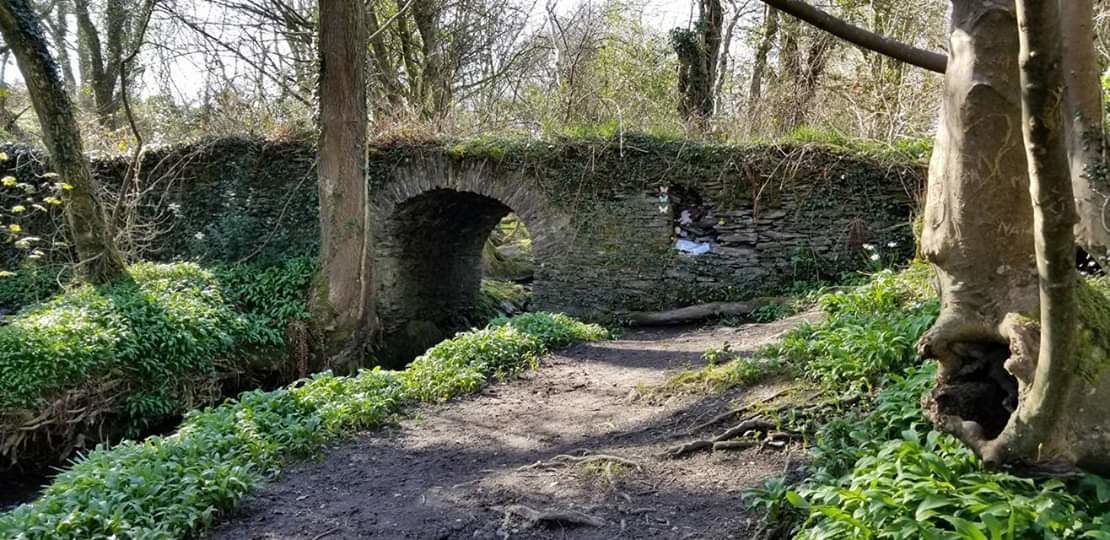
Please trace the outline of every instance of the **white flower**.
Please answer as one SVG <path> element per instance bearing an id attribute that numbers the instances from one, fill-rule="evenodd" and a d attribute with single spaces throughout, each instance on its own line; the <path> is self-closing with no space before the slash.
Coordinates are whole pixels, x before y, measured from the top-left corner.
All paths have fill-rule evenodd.
<path id="1" fill-rule="evenodd" d="M 875 247 L 874 245 L 865 243 L 866 244 L 862 244 L 862 248 L 868 251 L 872 251 L 876 248 Z"/>
<path id="2" fill-rule="evenodd" d="M 181 205 L 178 203 L 168 203 L 168 208 L 172 213 L 177 214 L 180 212 Z"/>
<path id="3" fill-rule="evenodd" d="M 898 246 L 897 242 L 893 241 L 892 241 L 887 244 L 888 249 L 889 248 L 894 248 Z"/>
<path id="4" fill-rule="evenodd" d="M 878 261 L 880 258 L 881 257 L 877 254 L 873 254 L 870 256 L 870 260 L 873 261 Z"/>
<path id="5" fill-rule="evenodd" d="M 199 241 L 203 241 L 205 238 L 204 232 L 198 232 L 194 234 L 194 238 Z"/>

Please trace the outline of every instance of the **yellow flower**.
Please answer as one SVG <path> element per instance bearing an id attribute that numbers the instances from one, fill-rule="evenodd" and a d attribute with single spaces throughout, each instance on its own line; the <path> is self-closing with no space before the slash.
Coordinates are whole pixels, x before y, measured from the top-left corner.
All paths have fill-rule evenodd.
<path id="1" fill-rule="evenodd" d="M 0 161 L 7 161 L 9 158 L 8 154 L 5 152 L 0 152 Z"/>
<path id="2" fill-rule="evenodd" d="M 16 275 L 14 272 L 8 271 L 0 271 L 0 279 L 6 278 L 13 277 Z"/>
<path id="3" fill-rule="evenodd" d="M 61 200 L 55 197 L 45 197 L 42 202 L 46 202 L 48 204 L 57 206 L 62 204 Z"/>
<path id="4" fill-rule="evenodd" d="M 25 207 L 21 205 L 16 205 L 11 208 L 11 212 L 14 214 L 18 214 L 22 213 L 26 211 Z"/>
<path id="5" fill-rule="evenodd" d="M 40 176 L 43 178 L 56 178 L 59 176 L 58 173 L 52 172 L 47 172 Z"/>
<path id="6" fill-rule="evenodd" d="M 22 227 L 18 224 L 9 224 L 8 229 L 11 233 L 16 234 L 22 232 Z"/>
<path id="7" fill-rule="evenodd" d="M 5 176 L 2 178 L 0 178 L 0 184 L 6 187 L 11 187 L 16 185 L 17 181 L 16 177 L 10 176 Z"/>

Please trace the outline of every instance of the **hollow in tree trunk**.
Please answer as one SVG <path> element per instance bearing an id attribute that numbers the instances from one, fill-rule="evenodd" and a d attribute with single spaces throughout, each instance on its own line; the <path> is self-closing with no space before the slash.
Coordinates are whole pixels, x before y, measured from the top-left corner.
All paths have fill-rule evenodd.
<path id="1" fill-rule="evenodd" d="M 921 252 L 937 269 L 942 308 L 940 318 L 918 343 L 923 356 L 939 360 L 938 387 L 924 400 L 928 413 L 939 428 L 957 435 L 990 464 L 1069 469 L 1075 467 L 1104 473 L 1110 470 L 1110 370 L 1103 369 L 1110 346 L 1110 302 L 1075 278 L 1072 259 L 1074 209 L 1066 166 L 1059 66 L 1052 63 L 1052 40 L 1059 40 L 1059 26 L 1041 4 L 1030 6 L 1036 31 L 1055 28 L 1052 34 L 1028 36 L 1019 67 L 1019 33 L 1013 0 L 955 1 L 940 123 L 930 173 Z M 1029 143 L 1030 168 L 1020 134 L 1024 128 Z M 1030 61 L 1030 51 L 1044 49 L 1043 61 Z M 1022 122 L 1023 99 L 1028 120 Z M 1025 94 L 1018 73 L 1025 79 Z"/>

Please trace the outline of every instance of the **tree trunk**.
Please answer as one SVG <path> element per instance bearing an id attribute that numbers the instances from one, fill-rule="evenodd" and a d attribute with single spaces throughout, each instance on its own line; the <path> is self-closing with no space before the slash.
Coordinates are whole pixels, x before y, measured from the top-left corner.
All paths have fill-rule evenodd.
<path id="1" fill-rule="evenodd" d="M 1106 174 L 1102 92 L 1098 59 L 1092 44 L 1095 40 L 1093 27 L 1094 15 L 1093 0 L 1068 0 L 1060 4 L 1062 27 L 1068 29 L 1063 34 L 1063 67 L 1067 81 L 1066 88 L 1067 110 L 1071 113 L 1066 123 L 1068 138 L 1069 164 L 1080 222 L 1076 225 L 1076 241 L 1104 267 L 1110 266 L 1110 219 L 1107 214 L 1110 203 L 1110 180 Z"/>
<path id="2" fill-rule="evenodd" d="M 767 6 L 763 27 L 763 36 L 756 51 L 752 71 L 752 76 L 748 99 L 748 109 L 749 123 L 753 125 L 761 111 L 762 87 L 764 76 L 766 70 L 768 54 L 773 46 L 778 30 L 778 12 L 775 8 Z"/>
<path id="3" fill-rule="evenodd" d="M 69 15 L 68 4 L 65 0 L 60 0 L 55 5 L 53 32 L 53 41 L 58 54 L 58 60 L 67 92 L 72 98 L 77 94 L 76 80 L 74 74 L 67 41 L 69 32 L 68 19 Z"/>
<path id="4" fill-rule="evenodd" d="M 699 5 L 699 17 L 698 22 L 693 29 L 675 28 L 671 33 L 671 43 L 677 55 L 679 64 L 678 89 L 680 97 L 679 111 L 683 118 L 700 127 L 706 119 L 712 115 L 715 102 L 714 91 L 718 57 L 721 47 L 721 35 L 723 23 L 723 12 L 719 0 L 700 0 Z"/>
<path id="5" fill-rule="evenodd" d="M 85 157 L 79 130 L 69 98 L 59 77 L 57 66 L 50 54 L 36 14 L 26 0 L 0 0 L 0 32 L 15 55 L 41 126 L 45 143 L 51 158 L 51 166 L 62 179 L 74 187 L 68 193 L 66 209 L 67 220 L 80 261 L 77 266 L 78 272 L 91 282 L 100 283 L 125 275 L 124 263 L 114 244 L 110 226 L 96 197 L 97 186 Z"/>
<path id="6" fill-rule="evenodd" d="M 349 0 L 319 0 L 319 50 L 320 58 L 319 81 L 320 131 L 318 173 L 321 233 L 320 266 L 311 301 L 314 322 L 323 338 L 323 351 L 327 366 L 349 372 L 363 363 L 373 323 L 371 288 L 371 242 L 369 225 L 368 184 L 365 176 L 367 111 L 365 76 L 366 46 L 365 18 L 362 3 Z"/>
<path id="7" fill-rule="evenodd" d="M 75 0 L 74 7 L 80 35 L 79 45 L 83 59 L 87 58 L 87 65 L 82 65 L 82 80 L 92 91 L 92 97 L 98 123 L 102 128 L 114 130 L 117 126 L 116 115 L 120 105 L 115 92 L 122 52 L 126 14 L 121 0 L 107 0 L 105 13 L 107 46 L 106 51 L 102 50 L 102 42 L 100 34 L 91 17 L 88 0 Z"/>
<path id="8" fill-rule="evenodd" d="M 379 88 L 378 94 L 381 99 L 378 112 L 380 114 L 396 113 L 398 108 L 403 107 L 404 103 L 404 93 L 395 64 L 390 56 L 390 51 L 386 43 L 386 37 L 379 22 L 374 4 L 372 2 L 367 5 L 367 30 L 371 36 L 369 40 L 369 48 L 373 62 L 375 79 L 377 80 Z"/>
<path id="9" fill-rule="evenodd" d="M 940 123 L 931 165 L 921 252 L 936 268 L 943 309 L 937 322 L 918 342 L 922 356 L 939 360 L 938 386 L 925 401 L 927 412 L 939 428 L 957 435 L 989 463 L 1040 467 L 1077 466 L 1098 472 L 1110 471 L 1110 433 L 1104 422 L 1110 415 L 1110 399 L 1091 398 L 1098 395 L 1110 397 L 1110 379 L 1102 371 L 1109 340 L 1102 335 L 1110 324 L 1110 306 L 1101 295 L 1081 284 L 1076 295 L 1067 290 L 1075 284 L 1070 236 L 1073 221 L 1060 180 L 1066 169 L 1062 151 L 1062 118 L 1058 115 L 1059 81 L 1053 81 L 1051 45 L 1040 61 L 1018 63 L 1019 38 L 1013 0 L 954 0 L 950 51 Z M 1022 120 L 1020 73 L 1032 84 L 1024 96 L 1032 123 Z M 1029 129 L 1031 169 L 1017 134 Z M 1060 37 L 1058 32 L 1034 36 L 1034 49 Z M 1079 332 L 1079 354 L 1072 354 L 1070 332 Z M 1076 310 L 1096 320 L 1088 327 L 1076 318 Z M 1029 20 L 1038 28 L 1044 27 L 1043 17 Z"/>

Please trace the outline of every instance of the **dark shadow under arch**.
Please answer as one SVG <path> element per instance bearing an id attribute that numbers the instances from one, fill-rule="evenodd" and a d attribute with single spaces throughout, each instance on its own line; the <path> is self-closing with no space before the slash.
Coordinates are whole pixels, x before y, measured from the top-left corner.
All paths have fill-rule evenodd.
<path id="1" fill-rule="evenodd" d="M 382 335 L 376 360 L 385 367 L 400 367 L 437 342 L 481 322 L 477 320 L 475 309 L 482 278 L 481 259 L 483 245 L 496 224 L 513 210 L 496 199 L 471 192 L 440 188 L 427 191 L 397 204 L 390 215 L 378 217 L 382 222 L 376 248 L 375 275 L 378 298 L 377 314 L 381 323 Z"/>

